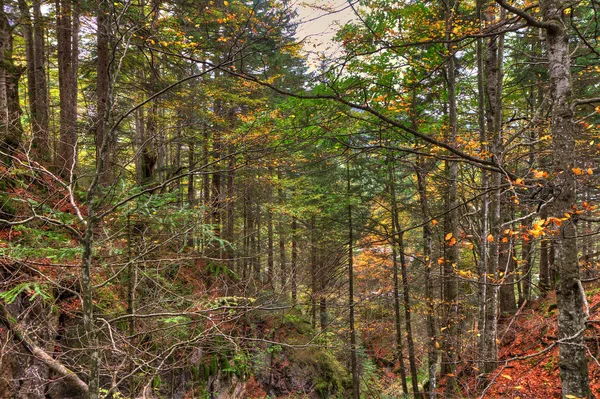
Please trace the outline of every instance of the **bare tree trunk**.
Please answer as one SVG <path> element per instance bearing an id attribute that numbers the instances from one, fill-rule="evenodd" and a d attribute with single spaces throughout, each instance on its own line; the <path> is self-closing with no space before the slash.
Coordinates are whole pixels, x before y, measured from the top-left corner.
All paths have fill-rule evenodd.
<path id="1" fill-rule="evenodd" d="M 39 159 L 44 162 L 49 162 L 52 156 L 49 137 L 49 102 L 47 86 L 45 58 L 44 27 L 44 23 L 41 8 L 41 0 L 33 0 L 32 4 L 33 8 L 33 32 L 35 91 L 35 112 L 32 122 L 34 130 L 33 135 L 33 145 Z M 79 29 L 78 22 L 77 11 L 76 9 L 74 20 L 74 37 L 77 37 Z M 74 65 L 75 75 L 77 68 L 77 61 Z M 75 44 L 74 51 L 78 50 L 77 44 Z"/>
<path id="2" fill-rule="evenodd" d="M 297 305 L 297 270 L 298 248 L 298 243 L 297 230 L 298 226 L 297 217 L 294 216 L 292 219 L 291 233 L 292 237 L 291 250 L 291 289 L 292 301 L 293 305 Z"/>
<path id="3" fill-rule="evenodd" d="M 546 30 L 546 39 L 551 85 L 552 108 L 551 115 L 551 127 L 553 156 L 554 194 L 555 201 L 552 206 L 552 214 L 560 218 L 571 211 L 576 202 L 577 179 L 572 169 L 575 164 L 575 140 L 576 132 L 570 65 L 569 40 L 564 10 L 569 4 L 564 0 L 542 0 L 540 6 L 544 21 L 549 24 Z M 572 218 L 563 222 L 556 235 L 555 243 L 558 272 L 557 295 L 558 318 L 559 360 L 563 398 L 575 397 L 582 398 L 592 397 L 589 386 L 588 369 L 584 336 L 586 318 L 583 309 L 583 298 L 585 294 L 581 288 L 577 241 L 577 230 L 575 222 Z"/>
<path id="4" fill-rule="evenodd" d="M 357 347 L 355 325 L 354 281 L 354 270 L 353 259 L 354 241 L 352 211 L 352 206 L 350 200 L 351 187 L 350 182 L 350 168 L 347 164 L 347 177 L 348 213 L 348 298 L 349 318 L 350 340 L 351 373 L 352 377 L 352 399 L 360 399 L 360 385 L 358 369 L 357 354 Z"/>
<path id="5" fill-rule="evenodd" d="M 457 281 L 454 269 L 459 263 L 459 253 L 458 246 L 452 243 L 452 237 L 455 243 L 459 236 L 458 223 L 458 195 L 457 191 L 458 163 L 453 161 L 446 161 L 445 168 L 447 183 L 445 200 L 444 235 L 449 238 L 445 240 L 443 272 L 444 276 L 443 290 L 444 312 L 444 331 L 442 341 L 443 348 L 442 355 L 442 373 L 446 378 L 446 396 L 451 397 L 455 395 L 457 388 L 455 372 L 457 361 L 458 329 L 459 319 Z M 454 11 L 452 3 L 448 0 L 443 0 L 444 7 L 447 49 L 452 54 L 448 59 L 445 70 L 447 81 L 448 103 L 448 119 L 449 129 L 445 135 L 448 142 L 455 142 L 457 137 L 457 111 L 456 88 L 456 70 L 454 52 L 451 40 L 451 36 L 454 24 L 453 19 Z"/>
<path id="6" fill-rule="evenodd" d="M 311 317 L 312 325 L 313 329 L 316 329 L 317 321 L 317 298 L 319 289 L 317 282 L 317 256 L 315 222 L 315 216 L 312 214 L 310 224 L 310 263 L 311 285 Z"/>
<path id="7" fill-rule="evenodd" d="M 406 369 L 404 361 L 404 348 L 402 336 L 401 317 L 400 303 L 399 280 L 397 254 L 397 249 L 395 240 L 393 238 L 392 243 L 392 253 L 394 292 L 394 307 L 395 323 L 396 353 L 396 357 L 398 361 L 399 369 L 403 392 L 404 395 L 408 395 L 409 390 L 408 389 L 406 374 Z"/>
<path id="8" fill-rule="evenodd" d="M 77 47 L 76 43 L 78 23 L 78 14 L 73 12 L 71 0 L 56 0 L 56 15 L 57 21 L 56 25 L 57 33 L 60 109 L 60 127 L 59 148 L 56 161 L 58 173 L 64 177 L 71 179 L 77 162 L 77 86 L 76 73 L 77 63 L 74 58 Z"/>
<path id="9" fill-rule="evenodd" d="M 194 206 L 196 204 L 195 181 L 195 176 L 192 172 L 188 176 L 187 201 L 190 206 Z M 195 161 L 195 143 L 193 139 L 188 142 L 188 172 L 191 172 L 192 169 L 194 169 Z"/>
<path id="10" fill-rule="evenodd" d="M 400 257 L 400 268 L 401 272 L 400 276 L 403 290 L 403 303 L 405 314 L 405 326 L 407 337 L 407 345 L 411 378 L 413 397 L 417 398 L 421 398 L 421 394 L 418 387 L 418 371 L 416 366 L 411 317 L 410 296 L 408 282 L 407 267 L 405 259 L 403 233 L 400 226 L 396 196 L 395 179 L 393 163 L 393 159 L 388 158 L 389 170 L 389 180 L 391 207 L 393 245 L 399 253 Z M 396 297 L 394 301 L 398 301 L 398 264 L 394 258 L 394 289 Z M 400 315 L 396 314 L 397 335 L 401 334 L 398 324 Z M 399 304 L 395 302 L 396 313 L 399 311 Z"/>
<path id="11" fill-rule="evenodd" d="M 417 177 L 418 189 L 423 221 L 423 257 L 425 264 L 424 276 L 425 280 L 425 292 L 427 313 L 426 322 L 427 337 L 428 367 L 429 385 L 426 393 L 431 399 L 436 396 L 438 352 L 436 347 L 437 339 L 437 332 L 435 324 L 435 304 L 433 298 L 433 285 L 431 273 L 432 261 L 432 233 L 429 220 L 430 215 L 427 191 L 427 176 L 423 159 L 420 155 L 417 160 Z"/>
<path id="12" fill-rule="evenodd" d="M 97 65 L 96 71 L 97 75 L 96 79 L 97 83 L 96 91 L 97 111 L 95 128 L 96 134 L 95 140 L 96 144 L 96 153 L 97 159 L 104 157 L 104 169 L 100 171 L 100 185 L 107 186 L 113 181 L 114 177 L 113 169 L 114 145 L 112 137 L 106 137 L 108 133 L 107 128 L 109 108 L 109 83 L 110 53 L 109 49 L 110 37 L 110 24 L 108 4 L 108 0 L 97 0 Z M 107 145 L 103 144 L 106 139 Z"/>
<path id="13" fill-rule="evenodd" d="M 32 21 L 30 12 L 30 8 L 26 0 L 19 0 L 19 7 L 23 21 L 23 34 L 26 46 L 27 79 L 28 87 L 27 91 L 29 98 L 29 107 L 31 116 L 32 140 L 32 149 L 34 153 L 34 158 L 41 162 L 46 162 L 50 160 L 48 125 L 48 104 L 46 78 L 45 73 L 44 50 L 45 48 L 43 38 L 44 31 L 39 0 L 33 0 L 33 10 L 34 16 Z"/>
<path id="14" fill-rule="evenodd" d="M 270 289 L 274 289 L 274 250 L 273 213 L 272 208 L 270 202 L 267 206 L 266 218 L 267 228 L 267 284 Z M 269 188 L 268 199 L 271 203 L 272 199 L 271 187 Z"/>
<path id="15" fill-rule="evenodd" d="M 13 58 L 13 28 L 9 23 L 8 17 L 4 11 L 4 2 L 0 0 L 0 150 L 9 156 L 17 149 L 20 144 L 23 131 L 20 120 L 22 112 L 20 106 L 18 84 L 21 75 L 23 71 L 21 67 L 15 64 Z"/>
<path id="16" fill-rule="evenodd" d="M 281 292 L 285 295 L 288 291 L 287 280 L 288 282 L 286 257 L 285 238 L 284 221 L 281 219 L 278 226 L 279 244 L 279 260 L 280 276 Z M 279 216 L 282 218 L 284 216 Z"/>
<path id="17" fill-rule="evenodd" d="M 539 274 L 539 281 L 538 285 L 540 290 L 540 294 L 543 298 L 547 295 L 550 288 L 549 259 L 549 242 L 547 238 L 542 237 L 540 241 L 540 251 Z M 546 219 L 548 215 L 545 207 L 540 213 L 540 217 Z"/>

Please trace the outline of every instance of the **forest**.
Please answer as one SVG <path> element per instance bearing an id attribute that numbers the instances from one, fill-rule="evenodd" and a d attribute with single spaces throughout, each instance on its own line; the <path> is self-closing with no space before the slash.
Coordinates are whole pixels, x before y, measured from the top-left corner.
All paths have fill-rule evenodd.
<path id="1" fill-rule="evenodd" d="M 365 0 L 296 2 L 287 0 L 0 0 L 0 399 L 199 398 L 229 399 L 304 398 L 600 398 L 600 180 L 600 4 L 599 0 Z M 323 34 L 325 17 L 338 18 L 330 38 Z"/>

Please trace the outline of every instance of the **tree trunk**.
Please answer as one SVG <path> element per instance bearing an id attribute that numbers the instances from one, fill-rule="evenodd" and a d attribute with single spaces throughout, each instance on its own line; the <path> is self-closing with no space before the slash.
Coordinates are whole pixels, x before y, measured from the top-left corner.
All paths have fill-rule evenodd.
<path id="1" fill-rule="evenodd" d="M 357 354 L 357 347 L 355 325 L 354 281 L 353 256 L 354 245 L 354 241 L 352 211 L 352 205 L 350 201 L 351 186 L 350 181 L 350 168 L 348 164 L 347 169 L 347 186 L 348 204 L 347 208 L 348 214 L 348 300 L 349 318 L 350 340 L 351 373 L 352 377 L 352 399 L 360 399 L 360 385 L 358 369 Z"/>
<path id="2" fill-rule="evenodd" d="M 291 233 L 292 237 L 291 250 L 291 289 L 292 301 L 293 305 L 297 305 L 297 268 L 298 248 L 298 244 L 297 229 L 298 225 L 297 221 L 297 217 L 294 216 L 292 219 Z"/>
<path id="3" fill-rule="evenodd" d="M 396 240 L 393 238 L 391 242 L 392 246 L 393 280 L 394 284 L 394 304 L 395 326 L 396 350 L 396 357 L 398 361 L 399 369 L 403 391 L 403 395 L 408 395 L 409 390 L 408 389 L 406 374 L 406 369 L 404 361 L 404 356 L 403 354 L 404 348 L 402 336 L 401 315 L 400 304 L 399 279 L 398 268 L 397 253 Z"/>
<path id="4" fill-rule="evenodd" d="M 21 124 L 21 111 L 19 97 L 18 83 L 23 69 L 15 64 L 13 58 L 13 28 L 9 23 L 8 17 L 4 11 L 4 1 L 0 1 L 0 150 L 10 157 L 20 144 L 23 130 Z"/>
<path id="5" fill-rule="evenodd" d="M 428 364 L 428 373 L 429 379 L 427 395 L 431 398 L 436 397 L 438 352 L 436 347 L 437 339 L 437 332 L 435 324 L 435 304 L 433 298 L 433 285 L 431 272 L 432 262 L 432 232 L 429 220 L 430 216 L 428 195 L 427 194 L 427 173 L 426 173 L 423 159 L 420 155 L 417 159 L 417 179 L 419 196 L 419 200 L 421 207 L 423 223 L 423 230 L 422 234 L 423 244 L 423 257 L 425 264 L 424 272 L 425 284 L 425 291 L 427 314 L 426 321 Z"/>
<path id="6" fill-rule="evenodd" d="M 56 161 L 58 173 L 65 178 L 72 180 L 77 161 L 77 82 L 76 77 L 77 63 L 74 57 L 77 51 L 77 40 L 78 14 L 73 12 L 71 0 L 56 0 L 58 66 L 60 109 L 60 127 L 59 148 Z"/>
<path id="7" fill-rule="evenodd" d="M 453 239 L 458 241 L 459 233 L 458 224 L 459 220 L 457 184 L 458 172 L 458 163 L 454 161 L 445 161 L 445 171 L 447 182 L 445 201 L 444 236 L 449 237 L 444 243 L 443 286 L 444 319 L 444 331 L 442 339 L 443 350 L 442 355 L 442 373 L 446 378 L 446 396 L 451 397 L 456 394 L 457 386 L 455 372 L 457 360 L 458 330 L 459 317 L 458 304 L 457 278 L 454 269 L 459 263 L 459 254 L 458 245 L 451 244 Z M 454 50 L 451 39 L 454 24 L 453 19 L 454 10 L 450 0 L 444 0 L 444 7 L 447 49 L 450 54 L 445 69 L 447 81 L 448 103 L 448 130 L 445 134 L 447 142 L 455 142 L 457 137 L 456 71 Z"/>
<path id="8" fill-rule="evenodd" d="M 97 0 L 97 62 L 96 69 L 97 73 L 96 100 L 97 111 L 96 118 L 96 136 L 95 138 L 97 159 L 104 157 L 103 163 L 104 169 L 100 171 L 100 184 L 107 187 L 114 179 L 113 165 L 114 149 L 114 137 L 109 137 L 108 129 L 108 113 L 110 112 L 109 95 L 109 82 L 110 54 L 109 50 L 110 32 L 110 23 L 108 5 L 107 0 Z"/>
<path id="9" fill-rule="evenodd" d="M 313 329 L 316 329 L 317 321 L 317 298 L 319 289 L 317 283 L 317 256 L 315 222 L 315 217 L 316 216 L 312 215 L 310 225 L 310 263 L 311 285 L 311 317 L 312 325 Z"/>
<path id="10" fill-rule="evenodd" d="M 553 172 L 554 202 L 551 209 L 554 216 L 560 218 L 571 211 L 576 202 L 577 179 L 572 169 L 575 164 L 575 129 L 573 96 L 570 69 L 569 36 L 566 29 L 567 23 L 563 10 L 568 6 L 566 0 L 542 0 L 540 6 L 544 21 L 550 25 L 546 30 L 546 38 L 551 87 L 552 108 L 551 113 L 551 127 L 553 158 Z M 558 274 L 557 293 L 559 349 L 560 355 L 559 361 L 563 398 L 575 397 L 582 398 L 592 397 L 589 386 L 587 358 L 583 332 L 585 328 L 585 315 L 583 311 L 583 294 L 581 287 L 577 245 L 577 230 L 574 219 L 570 218 L 562 223 L 555 237 L 555 245 Z"/>
<path id="11" fill-rule="evenodd" d="M 49 103 L 47 87 L 45 55 L 44 30 L 44 23 L 41 8 L 41 0 L 33 0 L 33 32 L 35 91 L 35 113 L 32 121 L 34 130 L 33 135 L 33 146 L 40 160 L 44 162 L 49 162 L 52 156 L 49 138 Z M 78 20 L 76 11 L 74 21 L 74 36 L 77 37 L 78 33 Z M 78 51 L 78 47 L 75 43 L 74 52 Z M 74 68 L 76 74 L 77 67 Z"/>

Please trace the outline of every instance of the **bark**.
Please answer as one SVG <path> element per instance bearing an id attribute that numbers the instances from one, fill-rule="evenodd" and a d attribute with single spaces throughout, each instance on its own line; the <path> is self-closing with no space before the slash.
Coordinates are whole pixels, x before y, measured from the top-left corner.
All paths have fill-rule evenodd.
<path id="1" fill-rule="evenodd" d="M 29 353 L 48 367 L 53 372 L 61 377 L 78 391 L 86 394 L 89 392 L 88 385 L 83 381 L 72 371 L 56 360 L 51 356 L 42 348 L 35 344 L 33 340 L 28 335 L 25 329 L 21 327 L 13 316 L 9 314 L 5 306 L 0 303 L 0 323 L 8 330 L 12 333 L 15 338 Z"/>
<path id="2" fill-rule="evenodd" d="M 110 52 L 109 48 L 110 40 L 110 23 L 108 5 L 107 0 L 97 0 L 97 54 L 96 100 L 96 113 L 95 129 L 96 155 L 97 159 L 104 157 L 103 163 L 104 167 L 100 172 L 100 184 L 104 186 L 111 184 L 115 177 L 113 164 L 115 138 L 109 136 L 108 124 L 110 109 L 109 99 L 110 75 Z"/>
<path id="3" fill-rule="evenodd" d="M 196 204 L 195 181 L 195 176 L 192 172 L 188 175 L 187 196 L 187 201 L 190 206 L 194 206 Z M 194 168 L 195 162 L 195 144 L 193 139 L 188 142 L 188 167 L 190 172 Z"/>
<path id="4" fill-rule="evenodd" d="M 532 275 L 533 262 L 532 251 L 532 245 L 531 238 L 527 240 L 523 240 L 522 245 L 521 266 L 521 270 L 523 278 L 522 287 L 522 295 L 519 301 L 519 305 L 522 305 L 525 301 L 529 302 L 531 301 Z"/>
<path id="5" fill-rule="evenodd" d="M 486 374 L 491 372 L 495 369 L 498 356 L 497 339 L 497 332 L 499 297 L 499 286 L 486 284 L 499 282 L 499 271 L 501 256 L 501 217 L 504 205 L 501 193 L 502 175 L 494 171 L 491 175 L 491 186 L 493 190 L 490 197 L 489 214 L 489 228 L 490 234 L 489 255 L 485 277 L 482 282 L 485 286 L 483 325 L 481 344 L 482 373 Z M 486 42 L 484 72 L 485 81 L 486 117 L 488 139 L 491 143 L 492 159 L 501 164 L 504 150 L 502 132 L 502 77 L 503 47 L 504 35 L 489 37 Z M 489 7 L 484 14 L 484 18 L 490 23 L 496 19 L 497 11 L 494 7 Z M 501 10 L 501 20 L 505 13 Z M 486 235 L 482 240 L 488 240 Z"/>
<path id="6" fill-rule="evenodd" d="M 227 197 L 225 200 L 226 222 L 225 227 L 225 235 L 224 239 L 227 241 L 226 246 L 226 261 L 229 269 L 233 272 L 234 266 L 234 260 L 235 256 L 233 244 L 235 231 L 234 230 L 235 204 L 235 192 L 236 188 L 235 183 L 235 158 L 232 154 L 234 150 L 230 146 L 229 151 L 228 168 L 226 182 L 226 193 Z"/>
<path id="7" fill-rule="evenodd" d="M 292 237 L 291 250 L 291 288 L 292 302 L 295 306 L 297 302 L 297 270 L 298 248 L 298 239 L 297 234 L 298 224 L 297 219 L 295 216 L 292 218 L 291 233 Z"/>
<path id="8" fill-rule="evenodd" d="M 26 47 L 27 77 L 28 88 L 29 106 L 31 117 L 32 139 L 32 148 L 35 159 L 41 162 L 45 162 L 49 161 L 51 157 L 48 127 L 49 122 L 47 88 L 45 72 L 45 60 L 44 29 L 41 11 L 40 0 L 34 0 L 32 4 L 33 8 L 33 20 L 32 20 L 29 6 L 26 0 L 19 0 L 19 7 L 23 21 L 23 29 Z"/>
<path id="9" fill-rule="evenodd" d="M 285 241 L 286 243 L 284 224 L 283 218 L 282 216 L 278 226 L 279 244 L 279 260 L 280 276 L 281 292 L 285 295 L 288 289 L 287 280 L 288 279 L 287 272 L 286 254 Z"/>
<path id="10" fill-rule="evenodd" d="M 274 242 L 273 219 L 273 212 L 271 207 L 269 206 L 267 210 L 266 216 L 267 230 L 267 283 L 269 288 L 272 289 L 274 288 Z M 271 195 L 268 196 L 271 198 Z"/>
<path id="11" fill-rule="evenodd" d="M 456 394 L 457 388 L 455 373 L 457 360 L 458 328 L 459 317 L 458 304 L 457 278 L 454 269 L 459 263 L 459 251 L 457 245 L 450 245 L 451 240 L 446 240 L 444 250 L 443 279 L 444 324 L 445 328 L 442 339 L 443 350 L 442 355 L 442 373 L 446 378 L 446 396 L 451 397 Z M 448 41 L 447 50 L 451 55 L 448 59 L 445 70 L 447 80 L 448 104 L 448 130 L 445 135 L 448 142 L 455 142 L 457 137 L 457 110 L 456 87 L 456 69 L 453 45 L 450 39 L 453 28 L 453 7 L 450 1 L 444 0 L 444 9 L 446 29 L 445 35 Z M 459 223 L 457 186 L 458 170 L 458 163 L 454 161 L 445 161 L 445 171 L 447 182 L 445 200 L 444 237 L 450 235 L 457 240 L 459 236 L 458 221 Z"/>
<path id="12" fill-rule="evenodd" d="M 78 16 L 77 11 L 73 12 L 71 0 L 56 0 L 56 19 L 58 58 L 58 66 L 60 109 L 60 128 L 59 147 L 56 162 L 58 173 L 65 178 L 72 179 L 77 161 L 77 84 L 76 76 L 77 72 L 77 56 Z"/>
<path id="13" fill-rule="evenodd" d="M 317 257 L 316 238 L 315 221 L 315 217 L 316 216 L 312 215 L 310 225 L 310 264 L 311 286 L 311 317 L 312 325 L 313 329 L 316 329 L 317 321 L 317 301 L 318 293 L 319 289 L 317 283 Z"/>
<path id="14" fill-rule="evenodd" d="M 394 307 L 395 323 L 396 353 L 396 357 L 398 361 L 399 369 L 403 392 L 404 395 L 408 395 L 409 390 L 407 385 L 406 370 L 403 353 L 404 349 L 402 334 L 400 300 L 398 267 L 397 254 L 397 249 L 395 240 L 392 240 L 392 254 L 393 270 L 394 292 Z"/>
<path id="15" fill-rule="evenodd" d="M 394 159 L 388 159 L 389 167 L 389 177 L 390 195 L 392 210 L 391 214 L 393 227 L 392 232 L 393 240 L 393 244 L 399 253 L 400 257 L 400 261 L 401 279 L 403 295 L 403 305 L 405 313 L 405 325 L 407 340 L 407 345 L 411 378 L 413 397 L 417 398 L 421 398 L 418 386 L 418 371 L 416 366 L 414 344 L 412 329 L 410 299 L 407 271 L 407 267 L 405 259 L 403 233 L 400 227 L 396 194 L 394 168 L 392 163 Z M 395 301 L 398 301 L 398 265 L 396 260 L 394 260 L 394 279 Z M 399 308 L 399 304 L 395 303 L 397 329 L 397 337 L 401 334 L 398 324 L 399 320 L 398 314 Z"/>
<path id="16" fill-rule="evenodd" d="M 426 306 L 427 310 L 426 325 L 427 336 L 428 370 L 429 381 L 426 394 L 433 399 L 436 395 L 438 352 L 436 347 L 437 337 L 437 332 L 435 322 L 435 305 L 433 299 L 433 285 L 431 272 L 432 262 L 432 232 L 429 221 L 430 215 L 428 194 L 427 191 L 427 177 L 423 160 L 420 155 L 417 161 L 417 182 L 423 222 L 423 230 L 422 234 L 423 244 L 423 258 L 425 263 L 424 270 Z"/>
<path id="17" fill-rule="evenodd" d="M 570 69 L 569 38 L 566 28 L 567 22 L 563 11 L 568 5 L 565 0 L 543 0 L 540 5 L 544 21 L 550 24 L 550 28 L 546 29 L 548 64 L 550 74 L 552 106 L 551 111 L 551 127 L 553 158 L 553 184 L 555 200 L 551 209 L 554 216 L 562 218 L 576 202 L 577 179 L 572 169 L 575 164 L 575 129 L 573 96 Z M 583 332 L 585 328 L 585 318 L 582 295 L 579 269 L 577 243 L 577 230 L 575 222 L 572 218 L 563 222 L 555 236 L 556 261 L 558 273 L 558 282 L 556 287 L 558 314 L 559 361 L 563 398 L 574 397 L 592 397 L 589 386 L 587 358 Z"/>
<path id="18" fill-rule="evenodd" d="M 4 10 L 4 1 L 0 1 L 0 150 L 10 157 L 12 154 L 20 145 L 23 131 L 20 120 L 21 116 L 21 111 L 19 97 L 18 83 L 23 70 L 13 62 L 13 29 Z"/>
<path id="19" fill-rule="evenodd" d="M 479 275 L 479 305 L 478 328 L 479 335 L 478 344 L 479 368 L 484 371 L 488 368 L 486 360 L 488 349 L 488 338 L 485 334 L 487 321 L 489 288 L 488 281 L 489 260 L 490 256 L 488 242 L 487 238 L 489 233 L 490 200 L 487 191 L 489 187 L 489 173 L 485 170 L 481 170 L 481 185 L 484 192 L 482 196 L 481 215 L 481 221 L 479 263 L 478 267 Z M 484 78 L 485 72 L 483 39 L 478 37 L 476 45 L 477 78 L 478 90 L 478 116 L 479 138 L 482 150 L 489 150 L 486 124 L 485 101 L 485 87 Z M 483 0 L 477 1 L 477 17 L 480 22 L 480 26 L 483 27 L 483 19 L 482 14 Z"/>
<path id="20" fill-rule="evenodd" d="M 549 248 L 548 241 L 545 237 L 540 240 L 540 251 L 539 274 L 539 281 L 538 285 L 540 289 L 540 294 L 543 298 L 547 295 L 550 287 L 549 262 Z M 547 212 L 542 212 L 540 217 L 545 219 L 547 216 Z"/>
<path id="21" fill-rule="evenodd" d="M 41 0 L 33 0 L 33 43 L 34 51 L 35 99 L 36 105 L 33 120 L 34 130 L 33 145 L 40 160 L 47 162 L 51 160 L 51 156 L 49 136 L 49 104 L 46 74 L 44 32 L 44 23 L 41 11 Z M 78 23 L 76 23 L 76 31 L 78 31 Z"/>
<path id="22" fill-rule="evenodd" d="M 353 259 L 354 241 L 352 204 L 349 200 L 347 208 L 348 214 L 348 300 L 349 318 L 350 340 L 351 373 L 352 377 L 352 399 L 360 399 L 360 386 L 356 348 L 355 314 L 354 291 L 354 270 Z M 347 189 L 348 199 L 350 200 L 351 187 L 350 182 L 350 169 L 347 165 Z"/>
<path id="23" fill-rule="evenodd" d="M 503 314 L 513 314 L 517 309 L 517 304 L 515 294 L 515 255 L 512 239 L 507 243 L 501 243 L 500 266 L 500 278 L 503 284 L 500 288 L 499 297 L 500 312 Z"/>

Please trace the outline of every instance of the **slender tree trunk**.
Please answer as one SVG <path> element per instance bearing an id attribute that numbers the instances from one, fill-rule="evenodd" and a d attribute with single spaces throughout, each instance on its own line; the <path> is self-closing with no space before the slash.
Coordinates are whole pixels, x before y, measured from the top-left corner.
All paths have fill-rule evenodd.
<path id="1" fill-rule="evenodd" d="M 269 203 L 266 214 L 267 232 L 267 284 L 270 289 L 274 289 L 274 242 L 273 219 L 273 212 Z M 272 196 L 269 191 L 269 200 L 271 200 Z"/>
<path id="2" fill-rule="evenodd" d="M 417 177 L 418 189 L 423 221 L 423 230 L 422 234 L 423 242 L 423 257 L 425 264 L 424 272 L 426 305 L 427 311 L 426 324 L 427 338 L 428 368 L 429 382 L 427 395 L 431 398 L 436 397 L 438 353 L 436 346 L 437 340 L 437 332 L 435 324 L 435 304 L 433 298 L 433 285 L 431 273 L 432 261 L 432 232 L 429 220 L 430 216 L 428 195 L 427 194 L 427 176 L 422 155 L 417 158 Z"/>
<path id="3" fill-rule="evenodd" d="M 317 263 L 319 264 L 319 269 L 318 273 L 320 282 L 319 303 L 320 325 L 321 331 L 325 331 L 327 327 L 328 323 L 327 304 L 327 300 L 325 294 L 328 282 L 327 274 L 325 271 L 324 265 L 322 261 Z"/>
<path id="4" fill-rule="evenodd" d="M 52 156 L 49 137 L 49 104 L 46 73 L 44 31 L 44 23 L 41 8 L 41 0 L 33 0 L 32 4 L 33 8 L 33 32 L 35 91 L 35 114 L 32 122 L 34 127 L 33 138 L 33 145 L 36 150 L 38 158 L 44 162 L 49 162 Z M 74 21 L 74 34 L 76 38 L 79 30 L 78 21 L 78 13 L 76 9 Z M 77 68 L 77 61 L 74 65 L 75 75 Z M 75 52 L 79 48 L 75 45 Z"/>
<path id="5" fill-rule="evenodd" d="M 459 251 L 457 245 L 451 244 L 453 237 L 455 243 L 459 236 L 458 221 L 459 223 L 457 182 L 458 176 L 458 163 L 454 161 L 446 161 L 445 168 L 447 183 L 445 202 L 444 236 L 449 238 L 445 240 L 443 274 L 444 331 L 442 341 L 443 348 L 442 355 L 442 373 L 446 378 L 446 396 L 451 397 L 456 394 L 457 388 L 455 373 L 457 358 L 458 334 L 458 325 L 459 321 L 457 280 L 454 268 L 459 265 Z M 445 13 L 447 49 L 450 54 L 445 69 L 447 81 L 448 103 L 448 129 L 446 136 L 447 142 L 455 142 L 457 137 L 457 111 L 456 88 L 456 70 L 454 52 L 451 37 L 454 25 L 453 19 L 454 11 L 452 3 L 448 0 L 444 0 L 444 13 Z"/>
<path id="6" fill-rule="evenodd" d="M 531 238 L 527 237 L 528 238 L 523 240 L 522 245 L 521 262 L 522 260 L 521 269 L 523 278 L 522 291 L 522 296 L 519 302 L 519 305 L 522 305 L 525 301 L 530 302 L 531 300 L 532 275 L 533 261 L 532 251 L 533 247 L 532 243 Z"/>
<path id="7" fill-rule="evenodd" d="M 297 230 L 298 226 L 297 217 L 294 216 L 292 219 L 291 233 L 292 237 L 291 250 L 291 289 L 292 301 L 293 305 L 297 305 L 297 270 L 298 248 L 298 243 Z"/>
<path id="8" fill-rule="evenodd" d="M 409 390 L 408 389 L 406 374 L 406 369 L 404 361 L 404 348 L 402 336 L 400 301 L 398 264 L 397 257 L 397 251 L 396 240 L 392 238 L 392 256 L 393 270 L 394 292 L 394 304 L 395 326 L 396 350 L 396 357 L 398 361 L 399 369 L 403 392 L 404 395 L 408 395 Z"/>
<path id="9" fill-rule="evenodd" d="M 279 252 L 279 261 L 280 277 L 281 293 L 285 296 L 288 291 L 288 284 L 287 286 L 288 277 L 287 272 L 288 274 L 286 259 L 286 251 L 285 244 L 286 240 L 285 235 L 285 224 L 283 219 L 283 215 L 280 215 L 280 219 L 278 223 Z M 282 196 L 283 196 L 281 188 L 279 191 L 279 200 L 282 201 L 283 200 Z"/>
<path id="10" fill-rule="evenodd" d="M 195 176 L 192 172 L 188 176 L 187 197 L 187 201 L 190 206 L 194 206 L 196 204 L 195 181 Z M 188 172 L 195 168 L 195 143 L 193 139 L 188 142 Z"/>
<path id="11" fill-rule="evenodd" d="M 77 88 L 76 71 L 77 63 L 74 59 L 76 46 L 75 40 L 77 35 L 78 22 L 74 22 L 78 17 L 77 13 L 73 13 L 71 0 L 56 0 L 57 36 L 60 109 L 60 127 L 59 148 L 56 161 L 58 173 L 65 178 L 72 179 L 77 160 Z"/>
<path id="12" fill-rule="evenodd" d="M 109 108 L 109 74 L 110 54 L 109 50 L 110 26 L 108 4 L 107 0 L 98 0 L 97 7 L 97 63 L 96 67 L 97 74 L 96 99 L 97 103 L 96 128 L 96 155 L 98 159 L 104 157 L 104 170 L 101 171 L 100 180 L 100 184 L 107 187 L 112 181 L 114 177 L 112 164 L 114 155 L 113 137 L 106 137 Z M 106 139 L 107 145 L 103 144 Z"/>
<path id="13" fill-rule="evenodd" d="M 389 177 L 390 195 L 392 210 L 391 215 L 393 228 L 392 232 L 394 245 L 400 256 L 400 268 L 401 272 L 400 276 L 403 290 L 403 305 L 405 312 L 405 325 L 407 337 L 407 345 L 413 395 L 416 398 L 422 398 L 418 388 L 418 371 L 416 366 L 414 344 L 412 330 L 410 297 L 407 270 L 407 266 L 405 261 L 403 233 L 400 226 L 396 196 L 395 179 L 393 163 L 393 159 L 388 159 L 389 169 Z M 394 275 L 394 280 L 395 292 L 398 289 L 398 266 L 395 260 Z M 400 329 L 397 328 L 397 335 L 401 334 Z M 397 296 L 400 293 L 394 292 Z M 399 321 L 397 316 L 396 324 Z"/>
<path id="14" fill-rule="evenodd" d="M 354 241 L 352 211 L 352 205 L 350 201 L 351 186 L 350 181 L 350 168 L 348 164 L 347 169 L 347 177 L 348 213 L 348 298 L 349 318 L 350 340 L 351 371 L 352 379 L 352 399 L 360 399 L 360 383 L 358 370 L 357 353 L 357 346 L 355 326 L 355 314 L 354 291 L 354 270 L 353 259 Z"/>
<path id="15" fill-rule="evenodd" d="M 316 216 L 312 215 L 310 225 L 310 263 L 311 285 L 311 317 L 312 325 L 313 329 L 316 329 L 317 321 L 317 298 L 319 289 L 317 282 L 317 252 L 315 224 L 315 217 Z"/>
<path id="16" fill-rule="evenodd" d="M 13 27 L 10 26 L 8 18 L 4 10 L 4 2 L 0 0 L 0 108 L 0 150 L 9 156 L 20 146 L 23 130 L 20 119 L 22 114 L 20 106 L 18 85 L 20 77 L 23 71 L 21 67 L 16 65 L 13 59 Z"/>
<path id="17" fill-rule="evenodd" d="M 547 238 L 542 237 L 540 241 L 540 251 L 539 274 L 539 281 L 538 285 L 540 290 L 540 294 L 543 298 L 547 295 L 550 288 L 549 260 L 549 242 Z M 546 219 L 548 215 L 545 207 L 540 214 L 540 217 Z"/>
<path id="18" fill-rule="evenodd" d="M 36 160 L 41 160 L 38 153 L 37 148 L 39 143 L 35 143 L 37 123 L 36 119 L 37 117 L 36 85 L 35 78 L 35 50 L 33 34 L 33 23 L 31 18 L 29 6 L 25 0 L 19 0 L 18 3 L 21 15 L 23 36 L 25 41 L 25 46 L 27 85 L 27 92 L 29 107 L 32 123 L 32 136 L 34 139 L 32 144 L 32 148 L 34 151 Z"/>
<path id="19" fill-rule="evenodd" d="M 235 158 L 232 154 L 234 151 L 233 147 L 229 147 L 229 154 L 227 176 L 227 186 L 226 190 L 227 196 L 225 203 L 226 212 L 225 239 L 227 243 L 226 251 L 227 263 L 230 270 L 234 270 L 234 260 L 235 256 L 233 244 L 235 237 L 235 194 L 236 190 L 235 183 Z"/>

